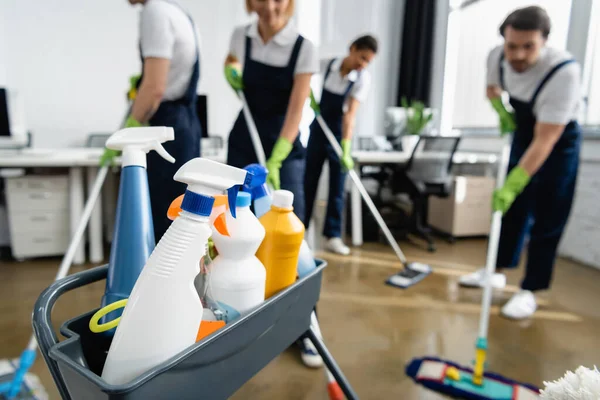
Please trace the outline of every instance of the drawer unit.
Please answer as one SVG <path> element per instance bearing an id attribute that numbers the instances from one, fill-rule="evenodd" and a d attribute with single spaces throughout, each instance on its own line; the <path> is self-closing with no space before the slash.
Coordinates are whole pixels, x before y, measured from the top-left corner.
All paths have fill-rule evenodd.
<path id="1" fill-rule="evenodd" d="M 68 232 L 69 228 L 69 214 L 67 210 L 47 211 L 41 211 L 33 210 L 30 212 L 17 212 L 11 217 L 15 223 L 15 233 L 19 234 L 32 231 L 39 232 L 54 232 L 63 230 Z"/>
<path id="2" fill-rule="evenodd" d="M 61 255 L 65 253 L 69 243 L 69 236 L 68 232 L 62 232 L 58 234 L 53 233 L 35 232 L 29 232 L 25 234 L 15 235 L 11 235 L 11 247 L 14 258 L 23 258 L 43 256 Z"/>
<path id="3" fill-rule="evenodd" d="M 21 177 L 6 179 L 6 195 L 12 250 L 14 257 L 22 259 L 30 257 L 59 255 L 65 253 L 70 237 L 69 210 L 69 187 L 68 176 L 64 175 L 40 176 L 30 175 Z"/>

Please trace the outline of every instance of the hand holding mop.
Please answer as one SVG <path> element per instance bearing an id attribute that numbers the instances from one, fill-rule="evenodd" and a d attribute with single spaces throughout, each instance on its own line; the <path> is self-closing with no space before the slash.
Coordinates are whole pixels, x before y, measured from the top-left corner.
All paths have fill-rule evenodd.
<path id="1" fill-rule="evenodd" d="M 413 359 L 406 369 L 406 373 L 417 382 L 433 390 L 456 398 L 480 400 L 492 399 L 497 400 L 527 400 L 539 398 L 539 389 L 530 385 L 516 382 L 496 374 L 484 372 L 487 350 L 487 338 L 489 322 L 489 313 L 492 296 L 492 284 L 491 277 L 495 269 L 502 221 L 502 211 L 496 211 L 493 215 L 487 253 L 479 332 L 476 344 L 475 365 L 473 370 L 462 367 L 454 363 L 431 357 L 419 359 Z M 507 135 L 504 143 L 496 183 L 498 189 L 503 186 L 510 154 L 510 140 Z"/>
<path id="2" fill-rule="evenodd" d="M 385 236 L 390 245 L 403 266 L 403 270 L 389 278 L 386 282 L 391 285 L 403 288 L 409 287 L 417 283 L 431 273 L 431 268 L 429 265 L 416 262 L 409 263 L 369 195 L 355 170 L 348 170 L 349 175 Z M 314 97 L 312 89 L 310 93 L 311 102 L 311 106 L 316 115 L 316 118 L 323 132 L 337 155 L 341 160 L 343 152 L 341 147 L 320 113 L 320 108 Z"/>

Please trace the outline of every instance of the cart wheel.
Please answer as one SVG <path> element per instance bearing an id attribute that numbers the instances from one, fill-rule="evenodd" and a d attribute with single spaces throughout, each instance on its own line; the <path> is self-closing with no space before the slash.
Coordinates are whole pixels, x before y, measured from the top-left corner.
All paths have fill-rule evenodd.
<path id="1" fill-rule="evenodd" d="M 448 243 L 451 244 L 455 244 L 456 242 L 456 238 L 454 236 L 450 236 L 448 239 Z"/>
<path id="2" fill-rule="evenodd" d="M 429 244 L 428 247 L 428 251 L 431 252 L 436 252 L 436 248 L 434 244 Z"/>

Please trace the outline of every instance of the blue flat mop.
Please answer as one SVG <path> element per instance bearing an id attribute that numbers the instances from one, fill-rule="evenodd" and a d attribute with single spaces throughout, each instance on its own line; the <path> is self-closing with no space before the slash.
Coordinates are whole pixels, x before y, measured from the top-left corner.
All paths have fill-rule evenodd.
<path id="1" fill-rule="evenodd" d="M 427 357 L 419 359 L 413 359 L 406 368 L 406 374 L 418 383 L 433 390 L 455 398 L 479 400 L 522 400 L 539 399 L 539 389 L 534 386 L 517 382 L 492 373 L 484 373 L 484 368 L 487 350 L 487 337 L 489 322 L 489 313 L 492 297 L 491 277 L 495 267 L 498 249 L 502 219 L 502 211 L 495 211 L 492 218 L 491 229 L 488 245 L 481 313 L 480 318 L 479 334 L 476 342 L 475 365 L 473 370 L 437 358 Z M 500 165 L 498 169 L 496 186 L 500 188 L 504 183 L 510 152 L 510 140 L 507 134 L 503 147 Z"/>

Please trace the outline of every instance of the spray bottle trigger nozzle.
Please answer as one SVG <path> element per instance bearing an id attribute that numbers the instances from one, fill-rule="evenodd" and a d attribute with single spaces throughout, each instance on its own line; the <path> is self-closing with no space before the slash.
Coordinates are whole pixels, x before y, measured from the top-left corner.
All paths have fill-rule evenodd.
<path id="1" fill-rule="evenodd" d="M 227 191 L 229 208 L 231 213 L 234 218 L 236 218 L 236 205 L 237 195 L 240 188 L 239 185 L 235 185 L 226 190 Z M 251 181 L 254 175 L 250 172 L 246 170 L 246 175 L 243 182 L 241 186 L 248 185 Z"/>
<path id="2" fill-rule="evenodd" d="M 156 152 L 163 157 L 163 158 L 171 163 L 175 163 L 175 158 L 170 155 L 162 145 L 160 141 L 156 141 L 153 147 Z"/>
<path id="3" fill-rule="evenodd" d="M 228 202 L 230 211 L 233 218 L 236 218 L 236 205 L 237 195 L 239 190 L 239 186 L 235 185 L 234 185 L 227 190 Z"/>

